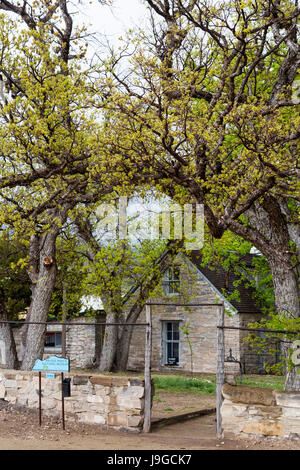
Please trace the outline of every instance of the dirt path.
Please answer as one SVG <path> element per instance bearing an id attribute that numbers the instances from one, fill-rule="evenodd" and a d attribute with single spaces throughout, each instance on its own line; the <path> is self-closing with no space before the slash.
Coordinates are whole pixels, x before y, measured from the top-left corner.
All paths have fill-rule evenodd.
<path id="1" fill-rule="evenodd" d="M 95 426 L 66 422 L 66 431 L 62 430 L 60 420 L 44 418 L 41 428 L 38 424 L 38 414 L 30 412 L 13 410 L 3 407 L 0 411 L 0 450 L 116 450 L 130 450 L 134 451 L 141 450 L 197 450 L 201 449 L 210 450 L 240 450 L 291 449 L 300 450 L 300 441 L 272 439 L 225 439 L 219 442 L 215 436 L 215 416 L 211 415 L 200 418 L 196 418 L 187 422 L 168 426 L 156 430 L 149 434 L 132 434 L 108 430 Z"/>

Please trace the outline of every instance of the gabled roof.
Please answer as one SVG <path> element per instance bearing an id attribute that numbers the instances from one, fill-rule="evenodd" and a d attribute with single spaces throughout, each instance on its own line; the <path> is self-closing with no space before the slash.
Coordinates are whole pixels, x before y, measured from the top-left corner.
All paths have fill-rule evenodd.
<path id="1" fill-rule="evenodd" d="M 202 258 L 201 251 L 194 250 L 187 258 L 207 280 L 226 303 L 229 309 L 232 308 L 239 314 L 248 313 L 261 314 L 261 311 L 255 302 L 254 298 L 255 290 L 250 287 L 246 287 L 240 282 L 236 288 L 233 284 L 235 281 L 239 280 L 239 276 L 232 271 L 227 273 L 221 266 L 217 265 L 211 267 L 205 266 L 201 266 Z M 102 303 L 100 298 L 89 296 L 91 297 L 86 296 L 84 302 L 86 307 L 94 308 L 99 311 L 104 311 Z M 230 293 L 237 288 L 239 292 L 240 301 L 230 300 L 225 299 L 223 289 L 227 289 Z M 241 261 L 248 267 L 251 267 L 253 258 L 259 255 L 249 253 L 241 257 Z M 138 288 L 138 284 L 131 287 L 131 288 L 124 297 L 125 302 Z M 167 250 L 162 256 L 161 259 L 167 254 Z M 84 309 L 80 312 L 84 314 Z"/>
<path id="2" fill-rule="evenodd" d="M 250 287 L 245 287 L 242 282 L 236 287 L 234 286 L 234 282 L 239 280 L 239 276 L 232 271 L 225 271 L 222 267 L 218 265 L 211 268 L 207 266 L 201 266 L 202 259 L 201 252 L 197 251 L 192 251 L 189 258 L 197 268 L 219 292 L 223 295 L 223 288 L 229 292 L 233 292 L 236 288 L 239 292 L 240 301 L 232 300 L 229 301 L 232 306 L 236 309 L 238 313 L 251 313 L 258 314 L 262 313 L 254 299 L 255 290 Z M 253 258 L 258 255 L 253 254 L 247 254 L 240 258 L 247 267 L 251 267 Z"/>

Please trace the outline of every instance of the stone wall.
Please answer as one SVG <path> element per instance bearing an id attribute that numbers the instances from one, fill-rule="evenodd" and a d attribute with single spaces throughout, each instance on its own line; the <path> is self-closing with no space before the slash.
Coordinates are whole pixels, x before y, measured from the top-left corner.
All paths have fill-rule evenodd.
<path id="1" fill-rule="evenodd" d="M 225 384 L 222 391 L 224 399 L 221 410 L 222 420 L 222 426 L 224 431 L 224 435 L 228 437 L 233 434 L 240 437 L 259 436 L 269 436 L 289 438 L 294 437 L 300 437 L 300 392 L 281 392 L 270 389 L 264 389 L 259 387 L 237 386 L 233 386 Z"/>
<path id="2" fill-rule="evenodd" d="M 77 319 L 72 319 L 72 326 L 68 326 L 66 329 L 66 354 L 70 361 L 71 368 L 86 368 L 91 367 L 95 356 L 95 326 L 89 326 L 88 323 L 96 322 L 95 317 L 85 318 L 80 317 Z M 87 325 L 76 326 L 76 323 L 81 323 L 86 321 Z"/>
<path id="3" fill-rule="evenodd" d="M 95 358 L 96 336 L 96 329 L 94 325 L 89 325 L 89 323 L 100 322 L 105 322 L 105 316 L 103 315 L 97 319 L 94 317 L 80 317 L 69 320 L 72 324 L 66 327 L 66 355 L 69 359 L 71 368 L 90 368 L 93 364 Z M 13 328 L 14 339 L 15 338 L 18 356 L 19 360 L 22 360 L 22 353 L 21 342 L 22 328 Z M 49 348 L 45 347 L 44 352 L 43 359 L 53 355 L 61 356 L 62 347 L 56 348 Z M 47 332 L 62 332 L 62 326 L 55 324 L 51 325 L 51 321 L 47 326 Z M 81 325 L 76 326 L 77 323 L 86 323 L 86 325 Z M 98 334 L 102 337 L 101 330 Z"/>
<path id="4" fill-rule="evenodd" d="M 180 332 L 180 362 L 178 366 L 169 366 L 164 364 L 162 350 L 163 326 L 163 322 L 168 321 L 179 321 L 182 328 L 189 322 L 189 338 L 192 344 L 193 356 L 193 368 L 194 372 L 209 373 L 215 373 L 217 360 L 217 317 L 218 307 L 213 306 L 191 308 L 189 311 L 183 307 L 177 306 L 152 306 L 152 359 L 151 366 L 153 370 L 170 371 L 178 370 L 190 371 L 191 367 L 191 358 L 190 347 L 181 329 Z M 141 370 L 144 364 L 145 342 L 145 334 L 142 328 L 135 328 L 133 331 L 129 357 L 128 368 L 132 370 Z M 226 356 L 232 348 L 232 354 L 236 359 L 240 359 L 239 338 L 239 330 L 226 330 L 225 343 L 225 351 Z M 228 326 L 239 326 L 239 315 L 233 315 L 230 317 L 226 316 L 225 323 Z M 203 297 L 193 298 L 193 303 L 215 302 L 215 296 L 209 295 L 203 301 Z M 232 369 L 239 370 L 238 366 L 226 364 L 226 369 Z M 139 322 L 145 322 L 145 313 L 143 312 L 139 318 Z M 181 299 L 176 299 L 179 303 L 184 301 Z"/>
<path id="5" fill-rule="evenodd" d="M 71 377 L 71 396 L 64 399 L 65 411 L 65 419 L 92 424 L 97 424 L 116 429 L 137 432 L 142 429 L 144 417 L 144 381 L 140 379 L 127 377 L 117 377 L 97 375 L 80 375 L 64 374 L 64 377 Z M 37 372 L 17 371 L 4 369 L 0 369 L 0 399 L 4 399 L 13 405 L 22 406 L 37 410 L 39 406 L 39 378 Z M 61 374 L 55 374 L 55 378 L 46 378 L 45 373 L 42 373 L 42 413 L 49 416 L 61 416 Z"/>

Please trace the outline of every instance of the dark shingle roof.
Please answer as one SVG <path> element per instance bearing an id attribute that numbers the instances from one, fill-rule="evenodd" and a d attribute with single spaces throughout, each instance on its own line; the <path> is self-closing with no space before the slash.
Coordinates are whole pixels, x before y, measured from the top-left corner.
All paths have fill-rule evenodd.
<path id="1" fill-rule="evenodd" d="M 254 299 L 255 290 L 251 287 L 247 287 L 241 283 L 236 287 L 232 284 L 239 279 L 239 276 L 232 271 L 226 271 L 220 266 L 214 266 L 211 268 L 201 266 L 201 253 L 197 251 L 193 251 L 189 257 L 194 264 L 213 285 L 223 294 L 223 289 L 227 289 L 229 293 L 236 289 L 239 291 L 240 301 L 234 300 L 229 300 L 230 303 L 237 309 L 238 313 L 252 313 L 257 314 L 262 313 Z M 240 259 L 249 267 L 251 266 L 253 257 L 258 255 L 247 254 Z"/>

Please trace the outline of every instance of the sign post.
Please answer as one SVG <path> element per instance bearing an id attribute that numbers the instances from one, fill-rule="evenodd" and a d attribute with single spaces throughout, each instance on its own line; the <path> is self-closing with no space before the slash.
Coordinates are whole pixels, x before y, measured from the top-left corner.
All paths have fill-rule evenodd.
<path id="1" fill-rule="evenodd" d="M 39 392 L 38 390 L 39 396 L 39 426 L 41 426 L 42 422 L 42 415 L 41 398 L 42 394 L 41 385 L 41 373 L 39 370 Z"/>
<path id="2" fill-rule="evenodd" d="M 61 393 L 62 403 L 62 427 L 64 431 L 65 429 L 65 421 L 64 404 L 64 392 L 63 385 L 64 375 L 62 371 L 61 373 L 61 389 L 62 395 Z"/>
<path id="3" fill-rule="evenodd" d="M 36 360 L 32 371 L 36 371 L 39 372 L 39 424 L 41 427 L 42 419 L 42 411 L 41 400 L 42 396 L 41 381 L 41 373 L 45 372 L 47 378 L 55 378 L 55 372 L 61 372 L 61 379 L 62 401 L 62 426 L 64 431 L 65 429 L 64 402 L 65 392 L 64 392 L 64 372 L 69 372 L 70 370 L 69 359 L 53 356 L 44 360 Z M 71 379 L 65 379 L 66 381 Z"/>

